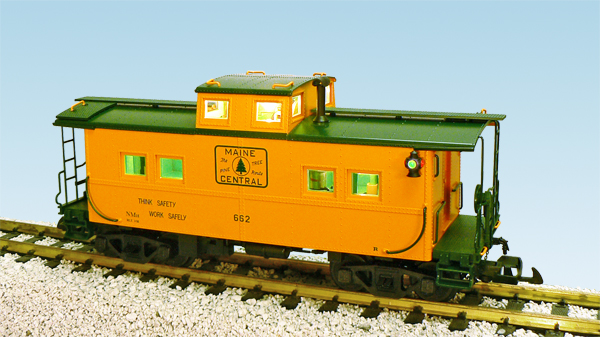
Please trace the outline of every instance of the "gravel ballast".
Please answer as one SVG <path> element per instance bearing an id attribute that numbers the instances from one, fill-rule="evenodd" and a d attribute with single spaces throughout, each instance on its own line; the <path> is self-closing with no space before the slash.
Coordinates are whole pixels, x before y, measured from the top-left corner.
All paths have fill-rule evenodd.
<path id="1" fill-rule="evenodd" d="M 304 298 L 295 310 L 287 310 L 278 305 L 284 296 L 269 295 L 260 300 L 240 301 L 245 289 L 229 288 L 218 296 L 203 294 L 208 285 L 193 284 L 185 289 L 169 289 L 174 280 L 162 278 L 146 283 L 141 282 L 137 274 L 127 273 L 116 278 L 103 276 L 109 269 L 94 266 L 90 271 L 72 273 L 73 263 L 65 261 L 55 269 L 46 268 L 42 259 L 36 258 L 24 264 L 15 262 L 16 254 L 7 254 L 0 258 L 0 321 L 0 336 L 233 336 L 494 336 L 498 325 L 485 322 L 471 322 L 467 331 L 448 331 L 449 320 L 436 317 L 427 318 L 422 324 L 411 325 L 402 323 L 407 313 L 384 310 L 376 319 L 360 318 L 362 309 L 353 305 L 341 305 L 336 313 L 321 313 L 317 311 L 323 301 Z M 512 336 L 538 336 L 535 332 L 519 329 Z M 598 314 L 593 309 L 585 314 Z"/>
<path id="2" fill-rule="evenodd" d="M 285 298 L 279 295 L 268 295 L 259 300 L 240 301 L 246 290 L 231 287 L 218 296 L 203 294 L 208 285 L 192 284 L 183 290 L 169 288 L 174 280 L 161 277 L 146 283 L 139 281 L 139 274 L 129 272 L 117 277 L 102 277 L 109 269 L 94 266 L 87 272 L 71 272 L 74 266 L 72 262 L 64 261 L 54 269 L 44 266 L 44 260 L 35 258 L 26 263 L 16 263 L 17 254 L 6 254 L 0 258 L 0 336 L 494 336 L 497 329 L 497 324 L 485 322 L 470 322 L 468 330 L 451 332 L 448 328 L 449 320 L 437 317 L 427 317 L 422 324 L 404 324 L 403 320 L 408 313 L 385 310 L 376 318 L 370 319 L 359 317 L 363 309 L 357 306 L 341 304 L 336 312 L 319 313 L 318 309 L 324 301 L 304 298 L 295 310 L 287 310 L 279 305 Z M 599 311 L 570 306 L 569 317 L 595 318 Z M 552 304 L 529 302 L 524 311 L 548 313 Z M 484 298 L 483 306 L 504 308 L 507 302 Z M 540 336 L 529 330 L 519 329 L 511 336 Z M 44 244 L 53 244 L 51 239 Z"/>

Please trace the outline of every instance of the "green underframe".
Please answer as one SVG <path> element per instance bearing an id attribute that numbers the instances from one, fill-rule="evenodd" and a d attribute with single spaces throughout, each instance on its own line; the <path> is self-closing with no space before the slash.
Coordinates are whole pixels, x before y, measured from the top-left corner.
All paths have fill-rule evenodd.
<path id="1" fill-rule="evenodd" d="M 459 215 L 435 246 L 432 255 L 433 259 L 438 261 L 437 266 L 437 272 L 436 285 L 464 289 L 472 288 L 474 281 L 476 266 L 482 261 L 482 257 L 476 248 L 474 240 L 476 228 L 476 216 L 466 215 Z M 455 276 L 460 274 L 470 274 L 470 278 L 467 280 L 456 279 Z"/>

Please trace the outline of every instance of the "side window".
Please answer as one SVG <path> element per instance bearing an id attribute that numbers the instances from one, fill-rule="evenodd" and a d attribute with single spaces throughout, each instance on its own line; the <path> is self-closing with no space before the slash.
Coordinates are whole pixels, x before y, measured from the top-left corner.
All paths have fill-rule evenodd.
<path id="1" fill-rule="evenodd" d="M 270 102 L 256 102 L 256 121 L 265 122 L 281 122 L 282 103 Z"/>
<path id="2" fill-rule="evenodd" d="M 329 104 L 331 101 L 331 90 L 330 85 L 329 85 L 325 87 L 325 104 Z"/>
<path id="3" fill-rule="evenodd" d="M 164 158 L 160 158 L 160 178 L 176 179 L 180 179 L 179 180 L 183 179 L 182 159 Z"/>
<path id="4" fill-rule="evenodd" d="M 352 194 L 356 195 L 379 196 L 379 174 L 359 173 L 352 173 Z"/>
<path id="5" fill-rule="evenodd" d="M 204 103 L 205 104 L 204 109 L 204 118 L 209 119 L 228 119 L 229 101 L 209 100 L 205 100 Z"/>
<path id="6" fill-rule="evenodd" d="M 146 161 L 144 156 L 128 155 L 124 155 L 125 171 L 125 175 L 146 176 Z"/>
<path id="7" fill-rule="evenodd" d="M 307 176 L 308 191 L 312 191 L 327 192 L 331 193 L 334 192 L 334 171 L 319 170 L 315 170 L 309 169 Z"/>
<path id="8" fill-rule="evenodd" d="M 302 106 L 302 95 L 299 95 L 292 97 L 292 117 L 294 117 L 302 114 L 303 111 Z"/>

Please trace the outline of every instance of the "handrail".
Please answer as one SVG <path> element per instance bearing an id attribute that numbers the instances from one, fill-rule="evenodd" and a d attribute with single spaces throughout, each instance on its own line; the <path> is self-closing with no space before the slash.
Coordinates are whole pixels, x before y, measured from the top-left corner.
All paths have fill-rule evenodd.
<path id="1" fill-rule="evenodd" d="M 463 189 L 463 184 L 464 183 L 460 182 L 452 189 L 452 192 L 456 192 L 460 187 L 460 195 L 459 206 L 459 210 L 463 208 L 463 194 L 464 196 Z"/>
<path id="2" fill-rule="evenodd" d="M 400 250 L 392 251 L 386 250 L 385 252 L 388 254 L 398 254 L 409 250 L 415 246 L 421 239 L 425 231 L 426 225 L 426 217 L 427 207 L 423 207 L 423 224 L 421 232 L 419 236 L 411 245 L 406 248 Z"/>
<path id="3" fill-rule="evenodd" d="M 63 170 L 58 173 L 59 191 L 55 198 L 55 200 L 56 204 L 60 207 L 62 205 L 58 200 L 59 196 L 62 194 L 62 183 L 60 178 L 61 174 L 65 174 L 65 170 Z M 66 190 L 66 185 L 65 188 Z M 67 202 L 69 201 L 64 201 Z"/>
<path id="4" fill-rule="evenodd" d="M 246 75 L 252 74 L 256 74 L 259 73 L 263 75 L 265 75 L 267 74 L 263 71 L 248 71 L 247 70 Z"/>
<path id="5" fill-rule="evenodd" d="M 434 177 L 438 177 L 440 172 L 440 167 L 439 169 L 440 162 L 439 157 L 436 153 L 434 156 L 436 160 L 436 172 L 434 176 Z"/>
<path id="6" fill-rule="evenodd" d="M 221 85 L 221 83 L 217 81 L 213 80 L 215 79 L 211 79 L 207 81 L 206 84 L 209 85 L 217 84 L 219 88 Z"/>
<path id="7" fill-rule="evenodd" d="M 84 100 L 82 100 L 80 101 L 75 104 L 71 106 L 70 111 L 74 111 L 74 107 L 80 104 L 82 104 L 84 107 L 86 104 Z"/>
<path id="8" fill-rule="evenodd" d="M 326 73 L 322 72 L 317 72 L 313 73 L 312 77 L 313 75 L 313 77 L 317 75 L 322 76 L 326 76 Z"/>
<path id="9" fill-rule="evenodd" d="M 481 135 L 477 138 L 481 139 L 482 146 L 481 147 L 481 179 L 480 184 L 483 189 L 484 175 L 484 150 L 485 146 L 484 143 L 484 139 Z"/>
<path id="10" fill-rule="evenodd" d="M 442 201 L 442 202 L 438 209 L 436 213 L 435 234 L 435 237 L 434 244 L 438 242 L 439 224 L 439 218 L 441 210 L 442 210 L 446 203 L 446 201 Z"/>
<path id="11" fill-rule="evenodd" d="M 68 196 L 69 192 L 69 186 L 72 186 L 67 182 L 70 180 L 75 179 L 74 187 L 75 193 L 75 201 L 80 199 L 79 196 L 79 187 L 85 180 L 78 180 L 78 170 L 86 165 L 85 161 L 78 166 L 76 156 L 75 138 L 74 128 L 71 128 L 71 139 L 65 140 L 64 127 L 61 127 L 61 135 L 63 158 L 63 170 L 58 173 L 59 187 L 59 191 L 55 198 L 55 201 L 60 208 L 65 205 L 69 204 L 71 201 Z M 66 156 L 65 145 L 68 143 L 72 143 L 73 153 L 72 157 L 67 159 Z M 66 164 L 71 161 L 73 162 L 73 175 L 69 177 L 65 177 L 67 173 Z M 64 199 L 64 203 L 60 203 L 59 199 L 63 191 L 63 186 L 65 195 Z M 61 179 L 61 175 L 63 176 L 62 182 Z"/>
<path id="12" fill-rule="evenodd" d="M 481 235 L 483 224 L 481 219 L 482 217 L 482 206 L 481 206 L 477 209 L 476 222 L 476 226 L 475 230 L 474 241 L 473 242 L 475 251 L 479 250 L 481 246 L 485 246 L 480 243 L 481 239 Z"/>
<path id="13" fill-rule="evenodd" d="M 280 83 L 273 84 L 272 89 L 275 89 L 277 87 L 289 87 L 293 85 L 295 83 L 292 81 L 288 82 L 290 83 L 284 84 L 278 84 Z"/>
<path id="14" fill-rule="evenodd" d="M 89 176 L 87 176 L 85 182 L 86 180 L 86 188 L 87 194 L 89 198 L 89 202 L 93 209 L 99 216 L 108 221 L 115 222 L 119 222 L 120 220 L 121 219 L 117 219 L 111 218 L 101 213 L 96 207 L 94 203 L 92 198 L 91 193 L 89 186 Z"/>

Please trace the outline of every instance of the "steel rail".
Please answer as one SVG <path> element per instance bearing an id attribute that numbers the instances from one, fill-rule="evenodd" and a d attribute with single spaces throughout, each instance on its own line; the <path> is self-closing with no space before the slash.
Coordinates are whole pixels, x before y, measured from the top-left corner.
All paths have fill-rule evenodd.
<path id="1" fill-rule="evenodd" d="M 536 302 L 559 303 L 563 302 L 570 305 L 579 306 L 600 310 L 600 293 L 543 288 L 537 288 L 526 286 L 495 283 L 490 283 L 478 282 L 473 286 L 472 291 L 476 291 L 480 294 L 486 296 L 511 299 L 517 296 L 522 300 L 528 300 Z M 268 268 L 278 268 L 284 265 L 288 265 L 292 269 L 311 273 L 318 271 L 323 275 L 329 275 L 329 265 L 325 263 L 301 261 L 290 259 L 286 260 L 273 258 L 267 259 L 262 258 L 245 254 L 235 254 L 229 257 L 220 257 L 216 259 L 220 262 L 224 262 L 236 264 L 250 263 L 254 266 Z"/>
<path id="2" fill-rule="evenodd" d="M 600 310 L 600 294 L 587 292 L 576 292 L 557 289 L 553 289 L 535 288 L 526 286 L 512 285 L 496 283 L 487 283 L 479 282 L 474 285 L 473 289 L 483 295 L 495 297 L 512 298 L 517 295 L 519 299 L 537 302 L 545 301 L 543 302 L 559 303 L 564 301 L 567 304 Z"/>
<path id="3" fill-rule="evenodd" d="M 25 234 L 36 235 L 42 235 L 58 239 L 63 239 L 64 237 L 65 231 L 56 227 L 42 225 L 10 220 L 4 220 L 0 219 L 0 231 L 5 232 L 17 232 Z"/>
<path id="4" fill-rule="evenodd" d="M 0 249 L 7 252 L 22 254 L 31 254 L 50 259 L 59 258 L 80 263 L 93 263 L 100 266 L 111 268 L 119 268 L 133 272 L 150 273 L 153 269 L 156 275 L 179 279 L 184 278 L 191 282 L 214 284 L 222 282 L 229 287 L 252 289 L 259 285 L 263 292 L 289 295 L 295 292 L 299 296 L 323 300 L 329 300 L 337 296 L 338 302 L 366 306 L 376 302 L 381 306 L 394 310 L 412 311 L 420 306 L 422 313 L 445 317 L 456 317 L 466 314 L 466 319 L 499 323 L 508 322 L 513 325 L 537 329 L 555 330 L 573 333 L 593 335 L 600 335 L 600 321 L 596 320 L 582 319 L 551 315 L 527 313 L 490 308 L 476 307 L 446 303 L 439 303 L 413 299 L 394 299 L 378 297 L 370 294 L 350 292 L 337 289 L 314 286 L 267 279 L 253 278 L 244 276 L 203 271 L 195 269 L 180 268 L 149 263 L 145 264 L 126 262 L 119 259 L 77 251 L 8 240 L 0 238 Z"/>
<path id="5" fill-rule="evenodd" d="M 224 262 L 241 265 L 249 263 L 256 267 L 277 269 L 275 268 L 280 268 L 284 265 L 292 269 L 309 273 L 319 273 L 323 275 L 329 275 L 329 264 L 325 263 L 306 261 L 291 259 L 284 259 L 272 258 L 266 259 L 262 257 L 254 256 L 242 253 L 236 253 L 227 257 L 217 257 L 216 260 L 220 262 Z M 0 231 L 7 233 L 14 232 L 38 236 L 44 236 L 59 239 L 64 239 L 65 231 L 56 227 L 42 225 L 10 220 L 4 220 L 0 219 Z M 90 240 L 84 241 L 72 241 L 87 243 L 94 238 L 93 236 Z M 200 258 L 209 258 L 205 256 Z"/>
<path id="6" fill-rule="evenodd" d="M 512 298 L 516 295 L 523 300 L 529 300 L 537 302 L 541 301 L 555 303 L 565 302 L 566 304 L 580 306 L 589 308 L 600 309 L 600 294 L 596 293 L 555 289 L 535 288 L 526 286 L 512 285 L 497 283 L 489 283 L 477 282 L 472 289 L 486 296 L 506 298 Z M 324 275 L 329 275 L 329 265 L 325 263 L 313 262 L 290 259 L 265 258 L 244 254 L 237 253 L 227 257 L 218 257 L 217 261 L 243 265 L 242 264 L 250 263 L 253 267 L 272 268 L 279 268 L 285 265 L 292 269 L 305 272 L 312 273 L 318 272 Z M 0 220 L 0 231 L 7 232 L 18 232 L 26 234 L 37 235 L 41 234 L 58 239 L 64 238 L 64 231 L 55 227 L 26 223 L 18 221 L 4 220 Z"/>

